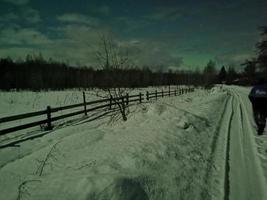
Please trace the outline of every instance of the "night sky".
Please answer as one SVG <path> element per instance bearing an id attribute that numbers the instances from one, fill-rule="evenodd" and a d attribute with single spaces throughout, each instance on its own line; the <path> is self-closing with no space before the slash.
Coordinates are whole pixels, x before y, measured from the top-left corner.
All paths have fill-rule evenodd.
<path id="1" fill-rule="evenodd" d="M 161 67 L 179 69 L 193 69 L 197 67 L 202 67 L 211 59 L 217 62 L 217 66 L 226 65 L 238 65 L 247 58 L 253 57 L 255 50 L 255 44 L 259 39 L 259 26 L 267 25 L 267 0 L 189 0 L 183 1 L 177 0 L 49 0 L 0 0 L 0 57 L 9 56 L 16 59 L 25 58 L 26 54 L 36 54 L 40 53 L 46 58 L 52 58 L 59 61 L 64 61 L 76 65 L 96 65 L 95 53 L 100 43 L 100 35 L 104 34 L 111 35 L 118 47 L 128 49 L 130 57 L 137 66 L 150 65 L 156 69 Z"/>

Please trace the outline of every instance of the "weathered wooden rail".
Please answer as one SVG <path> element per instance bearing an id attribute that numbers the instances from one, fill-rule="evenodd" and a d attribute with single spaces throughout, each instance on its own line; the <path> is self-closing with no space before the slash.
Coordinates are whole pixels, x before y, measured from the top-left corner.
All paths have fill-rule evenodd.
<path id="1" fill-rule="evenodd" d="M 83 102 L 81 103 L 69 105 L 61 107 L 57 107 L 53 108 L 49 106 L 44 110 L 17 115 L 0 118 L 0 124 L 2 124 L 19 120 L 22 120 L 39 116 L 45 116 L 46 119 L 36 121 L 19 125 L 18 125 L 0 130 L 0 135 L 4 135 L 21 130 L 43 125 L 46 124 L 46 130 L 53 130 L 52 122 L 54 122 L 66 118 L 71 117 L 82 114 L 86 116 L 89 112 L 96 111 L 102 109 L 107 108 L 111 111 L 117 105 L 117 101 L 125 102 L 126 106 L 130 106 L 130 103 L 137 102 L 141 103 L 145 101 L 150 101 L 148 100 L 162 98 L 168 96 L 177 96 L 186 93 L 193 92 L 195 88 L 181 88 L 173 90 L 167 89 L 167 91 L 161 90 L 155 90 L 155 92 L 146 92 L 145 94 L 141 93 L 135 95 L 131 95 L 127 94 L 124 96 L 117 98 L 109 98 L 87 102 L 85 94 L 83 91 Z M 59 111 L 63 111 L 72 109 L 75 108 L 82 108 L 81 110 L 53 117 L 53 113 L 55 113 Z"/>

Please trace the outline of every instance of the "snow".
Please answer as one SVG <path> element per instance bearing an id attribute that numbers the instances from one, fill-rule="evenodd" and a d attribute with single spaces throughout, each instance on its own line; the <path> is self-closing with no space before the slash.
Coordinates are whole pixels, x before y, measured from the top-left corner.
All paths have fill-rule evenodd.
<path id="1" fill-rule="evenodd" d="M 118 121 L 112 124 L 108 124 L 110 118 L 104 117 L 98 120 L 86 123 L 86 119 L 56 129 L 45 136 L 23 142 L 17 146 L 0 149 L 0 199 L 77 199 L 81 200 L 92 199 L 226 199 L 226 195 L 230 199 L 266 199 L 267 157 L 267 139 L 265 135 L 261 137 L 256 136 L 250 103 L 247 98 L 250 88 L 245 88 L 234 86 L 217 86 L 209 91 L 197 90 L 193 93 L 183 95 L 175 97 L 167 97 L 131 107 L 129 118 L 126 122 Z M 14 94 L 13 98 L 18 100 L 13 103 L 1 104 L 1 110 L 23 111 L 24 104 L 33 105 L 31 96 L 22 92 Z M 41 98 L 35 101 L 37 105 L 48 105 L 47 95 L 40 93 Z M 78 91 L 62 91 L 61 97 L 72 92 L 78 95 Z M 53 98 L 49 95 L 49 99 L 61 99 L 56 91 Z M 40 166 L 45 159 L 46 164 L 40 174 Z M 74 99 L 70 98 L 69 103 L 76 103 Z M 8 98 L 0 94 L 0 98 Z M 50 151 L 51 156 L 47 157 Z"/>

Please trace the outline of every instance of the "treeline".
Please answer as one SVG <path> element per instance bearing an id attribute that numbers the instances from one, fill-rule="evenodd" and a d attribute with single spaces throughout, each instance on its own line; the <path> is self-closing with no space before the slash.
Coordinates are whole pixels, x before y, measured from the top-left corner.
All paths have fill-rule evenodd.
<path id="1" fill-rule="evenodd" d="M 92 88 L 96 87 L 100 88 L 111 87 L 141 87 L 176 84 L 192 84 L 197 85 L 202 84 L 203 78 L 200 73 L 184 72 L 154 72 L 146 67 L 141 69 L 137 68 L 123 69 L 96 69 L 88 67 L 71 67 L 64 63 L 57 62 L 51 60 L 47 61 L 40 57 L 27 56 L 25 61 L 16 62 L 9 58 L 4 58 L 0 59 L 0 90 L 9 90 L 13 89 L 20 90 L 39 90 L 48 89 L 57 90 L 69 88 Z"/>
<path id="2" fill-rule="evenodd" d="M 40 56 L 28 56 L 24 61 L 16 62 L 9 58 L 4 58 L 0 59 L 0 90 L 10 90 L 14 89 L 19 90 L 46 90 L 50 89 L 55 90 L 60 90 L 70 88 L 96 88 L 119 87 L 128 87 L 133 88 L 140 87 L 169 85 L 187 85 L 204 86 L 208 87 L 215 83 L 240 84 L 251 84 L 247 79 L 247 72 L 237 73 L 233 67 L 222 67 L 219 73 L 216 69 L 215 62 L 211 61 L 207 64 L 203 71 L 183 71 L 153 72 L 149 67 L 137 68 L 133 68 L 117 69 L 113 68 L 109 69 L 95 69 L 91 67 L 76 67 L 70 66 L 64 63 L 58 62 L 52 60 L 46 61 Z"/>

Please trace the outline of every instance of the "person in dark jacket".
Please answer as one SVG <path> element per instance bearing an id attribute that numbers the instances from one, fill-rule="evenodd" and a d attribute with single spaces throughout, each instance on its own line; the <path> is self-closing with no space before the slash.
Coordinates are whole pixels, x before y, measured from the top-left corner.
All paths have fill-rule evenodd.
<path id="1" fill-rule="evenodd" d="M 252 89 L 249 95 L 249 98 L 252 104 L 254 119 L 257 125 L 258 129 L 258 135 L 262 135 L 264 131 L 266 123 L 267 113 L 267 87 L 266 80 L 262 78 L 258 82 Z"/>

